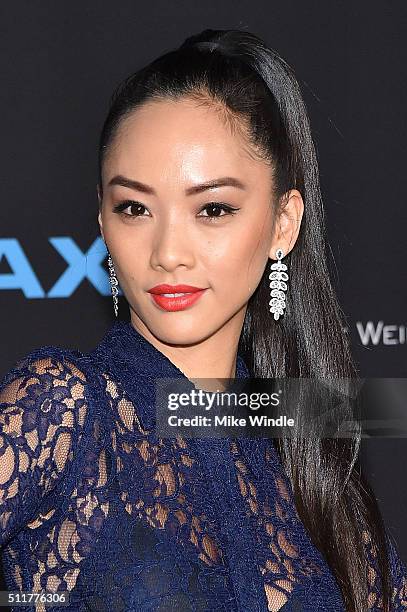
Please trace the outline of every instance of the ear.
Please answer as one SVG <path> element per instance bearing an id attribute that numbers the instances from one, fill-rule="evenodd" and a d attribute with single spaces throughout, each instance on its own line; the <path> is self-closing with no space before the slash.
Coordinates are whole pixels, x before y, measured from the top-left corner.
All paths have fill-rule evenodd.
<path id="1" fill-rule="evenodd" d="M 280 247 L 283 251 L 285 256 L 291 251 L 295 244 L 298 237 L 302 218 L 304 210 L 304 205 L 301 193 L 297 190 L 293 189 L 284 194 L 280 201 L 280 212 L 276 222 L 274 234 L 269 253 L 270 258 L 276 260 L 276 250 Z"/>
<path id="2" fill-rule="evenodd" d="M 105 241 L 104 235 L 103 232 L 102 211 L 102 201 L 101 190 L 99 185 L 98 183 L 96 187 L 97 191 L 98 202 L 99 206 L 98 221 L 100 229 L 101 235 L 104 241 Z"/>

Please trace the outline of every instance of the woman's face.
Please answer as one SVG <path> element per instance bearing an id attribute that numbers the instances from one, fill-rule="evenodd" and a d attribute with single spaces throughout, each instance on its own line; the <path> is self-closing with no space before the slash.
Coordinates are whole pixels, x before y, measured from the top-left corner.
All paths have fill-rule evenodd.
<path id="1" fill-rule="evenodd" d="M 239 130 L 231 131 L 214 108 L 200 106 L 187 98 L 177 101 L 160 101 L 148 102 L 123 121 L 105 159 L 102 176 L 103 190 L 99 218 L 101 232 L 112 257 L 120 286 L 130 306 L 132 324 L 142 332 L 147 330 L 163 342 L 182 345 L 198 342 L 227 327 L 239 337 L 248 301 L 260 281 L 269 257 L 275 258 L 275 249 L 281 246 L 287 254 L 289 249 L 282 241 L 273 243 L 272 170 L 266 162 L 255 159 L 247 153 L 248 144 Z M 205 289 L 196 302 L 180 310 L 171 311 L 155 302 L 149 289 L 160 284 L 184 284 Z M 221 180 L 232 183 L 204 188 L 207 183 Z M 271 316 L 265 303 L 264 316 Z"/>

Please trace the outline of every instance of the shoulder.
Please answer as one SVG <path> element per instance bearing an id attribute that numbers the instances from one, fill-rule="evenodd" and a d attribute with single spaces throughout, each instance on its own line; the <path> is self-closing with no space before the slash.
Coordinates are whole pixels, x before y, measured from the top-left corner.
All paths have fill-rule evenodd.
<path id="1" fill-rule="evenodd" d="M 20 358 L 0 379 L 0 401 L 6 397 L 15 394 L 20 386 L 28 383 L 32 385 L 35 381 L 47 388 L 62 386 L 65 381 L 71 387 L 75 384 L 89 385 L 93 378 L 94 370 L 90 356 L 83 353 L 78 350 L 51 345 L 47 345 L 34 349 Z"/>
<path id="2" fill-rule="evenodd" d="M 18 360 L 0 381 L 0 424 L 2 433 L 19 431 L 20 435 L 24 435 L 36 427 L 40 438 L 49 441 L 59 429 L 66 434 L 69 430 L 78 432 L 84 426 L 89 407 L 89 374 L 88 359 L 79 351 L 56 346 L 44 346 L 33 350 Z"/>
<path id="3" fill-rule="evenodd" d="M 0 388 L 2 388 L 15 378 L 22 375 L 32 373 L 41 374 L 50 373 L 50 367 L 58 365 L 67 367 L 71 366 L 75 371 L 75 364 L 83 358 L 83 354 L 79 351 L 51 345 L 34 349 L 20 358 L 13 365 L 2 378 L 0 382 Z"/>

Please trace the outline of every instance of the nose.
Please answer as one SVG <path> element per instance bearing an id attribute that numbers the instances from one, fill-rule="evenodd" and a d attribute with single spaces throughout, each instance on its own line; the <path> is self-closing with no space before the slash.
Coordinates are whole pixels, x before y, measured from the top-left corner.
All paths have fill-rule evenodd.
<path id="1" fill-rule="evenodd" d="M 153 241 L 153 246 L 151 256 L 151 266 L 154 268 L 162 268 L 170 272 L 181 266 L 189 268 L 194 266 L 194 244 L 188 236 L 188 229 L 185 222 L 179 219 L 163 219 L 157 226 Z"/>

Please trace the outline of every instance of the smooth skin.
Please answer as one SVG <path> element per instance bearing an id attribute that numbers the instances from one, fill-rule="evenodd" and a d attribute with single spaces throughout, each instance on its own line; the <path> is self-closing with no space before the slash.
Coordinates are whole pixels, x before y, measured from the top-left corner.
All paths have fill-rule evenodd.
<path id="1" fill-rule="evenodd" d="M 130 306 L 131 322 L 136 330 L 167 357 L 191 380 L 202 378 L 220 379 L 235 377 L 237 349 L 248 301 L 258 285 L 270 258 L 276 261 L 275 250 L 282 247 L 285 255 L 294 247 L 299 231 L 304 208 L 302 196 L 298 190 L 292 188 L 281 200 L 282 211 L 276 216 L 273 212 L 273 179 L 271 166 L 256 155 L 243 129 L 234 129 L 214 104 L 203 105 L 186 97 L 176 101 L 164 100 L 147 102 L 123 121 L 107 153 L 102 171 L 102 192 L 98 186 L 100 232 L 112 257 L 120 286 Z M 160 283 L 177 284 L 183 283 L 207 289 L 197 303 L 184 310 L 169 313 L 156 305 L 147 290 Z M 221 186 L 187 194 L 189 188 L 224 177 L 236 178 L 245 187 Z M 117 176 L 148 185 L 148 191 L 139 185 L 109 184 Z M 236 210 L 232 215 L 221 208 L 211 209 L 210 203 L 223 203 Z M 115 206 L 128 199 L 127 206 L 121 213 L 114 211 Z M 272 316 L 266 303 L 263 316 Z"/>

